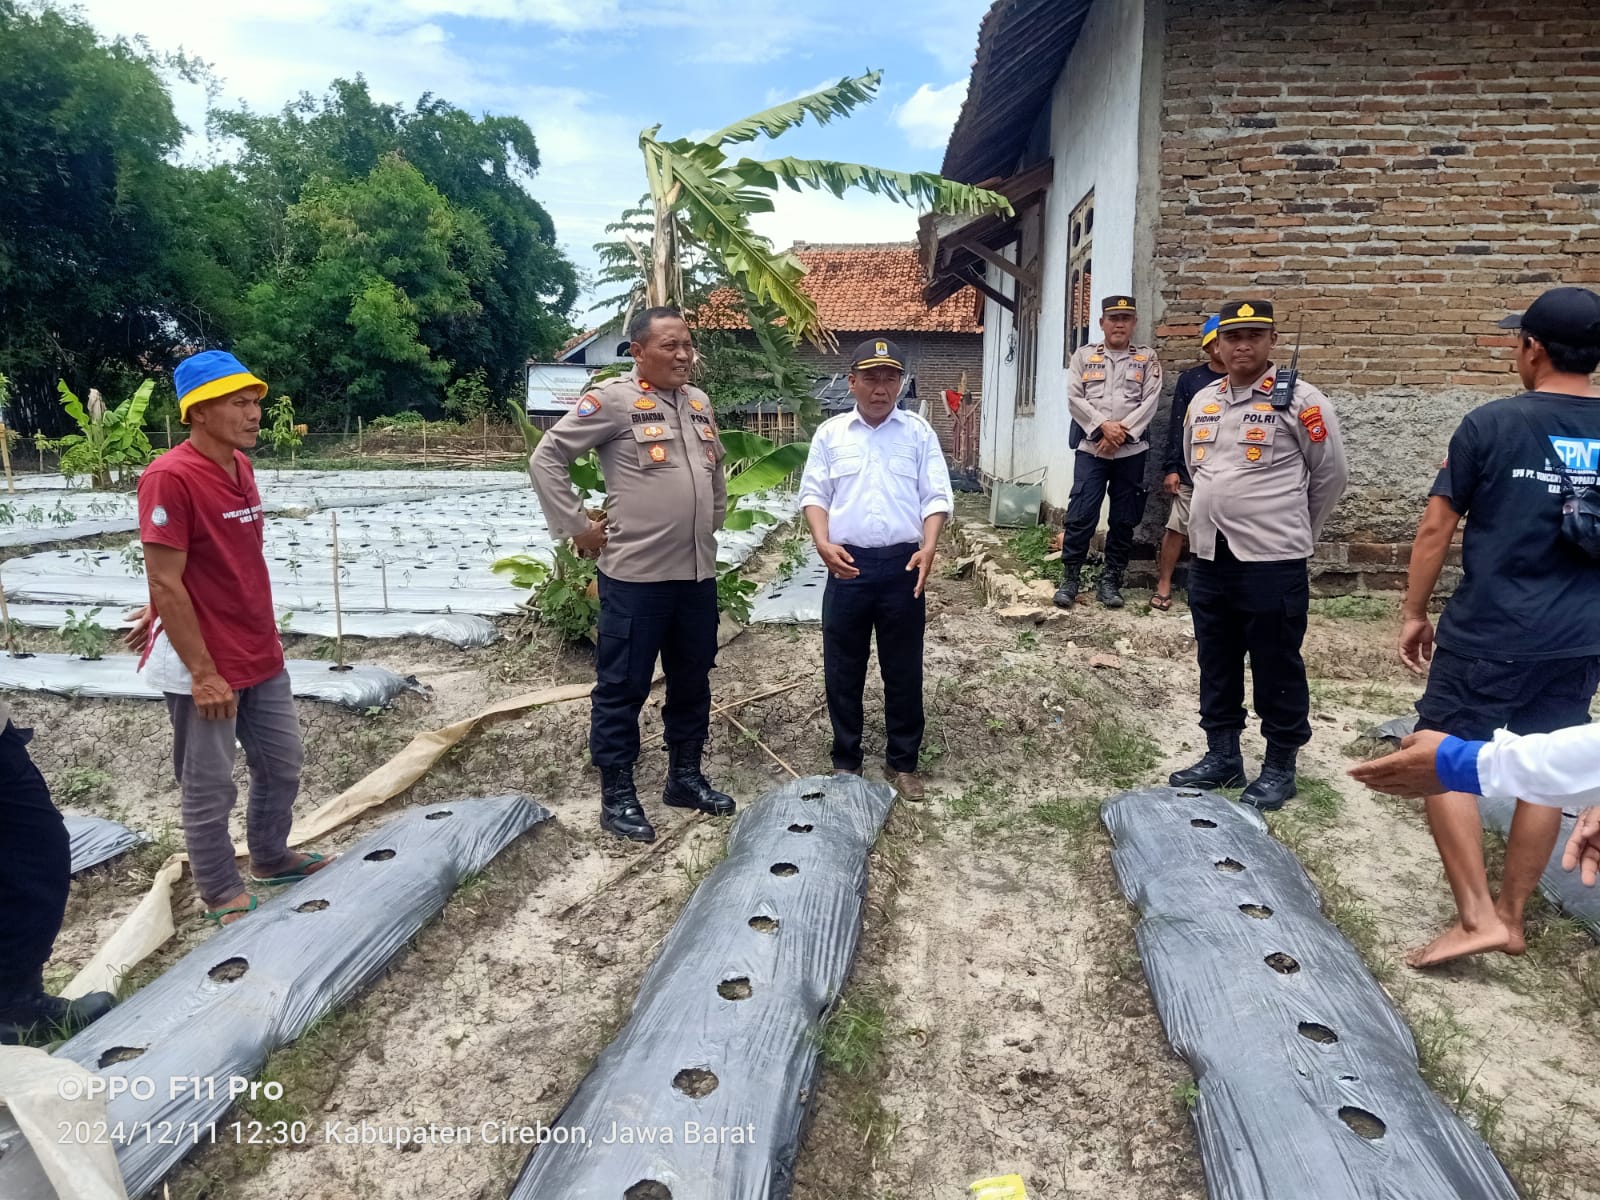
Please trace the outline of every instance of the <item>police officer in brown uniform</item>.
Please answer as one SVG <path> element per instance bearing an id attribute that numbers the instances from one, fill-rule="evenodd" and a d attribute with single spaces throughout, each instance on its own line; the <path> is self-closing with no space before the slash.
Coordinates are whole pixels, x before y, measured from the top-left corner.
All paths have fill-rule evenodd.
<path id="1" fill-rule="evenodd" d="M 602 776 L 602 828 L 628 839 L 651 842 L 656 834 L 636 794 L 632 771 L 639 752 L 638 715 L 648 695 L 658 653 L 665 673 L 664 733 L 670 758 L 663 803 L 717 815 L 732 814 L 735 801 L 712 787 L 700 770 L 710 711 L 709 673 L 715 662 L 717 621 L 717 531 L 727 511 L 723 451 L 708 396 L 687 383 L 694 353 L 690 332 L 676 308 L 650 308 L 637 315 L 627 328 L 635 369 L 590 392 L 542 438 L 528 466 L 552 535 L 570 537 L 579 554 L 597 558 L 600 605 L 590 735 L 590 757 Z M 571 487 L 567 466 L 592 449 L 598 453 L 607 492 L 607 520 L 590 521 Z"/>
<path id="2" fill-rule="evenodd" d="M 1185 418 L 1186 459 L 1195 484 L 1188 531 L 1193 555 L 1189 592 L 1199 659 L 1201 726 L 1207 734 L 1208 752 L 1196 765 L 1169 776 L 1172 787 L 1233 787 L 1245 782 L 1239 738 L 1245 724 L 1244 665 L 1248 653 L 1254 680 L 1254 698 L 1267 748 L 1263 771 L 1245 789 L 1240 799 L 1264 810 L 1280 809 L 1295 793 L 1296 751 L 1311 738 L 1308 685 L 1300 650 L 1306 628 L 1309 597 L 1308 562 L 1323 525 L 1345 489 L 1348 472 L 1336 417 L 1327 398 L 1304 380 L 1279 379 L 1270 359 L 1276 340 L 1272 305 L 1263 299 L 1225 303 L 1220 312 L 1221 357 L 1229 376 L 1195 395 Z"/>
<path id="3" fill-rule="evenodd" d="M 1096 596 L 1106 607 L 1119 608 L 1125 604 L 1119 588 L 1132 550 L 1133 533 L 1142 513 L 1148 444 L 1144 437 L 1155 413 L 1161 393 L 1161 368 L 1152 348 L 1131 343 L 1138 313 L 1132 296 L 1106 296 L 1100 323 L 1104 340 L 1075 350 L 1068 365 L 1068 398 L 1072 422 L 1068 443 L 1075 448 L 1073 485 L 1064 526 L 1062 556 L 1065 577 L 1053 600 L 1058 607 L 1069 608 L 1076 602 L 1080 574 L 1108 487 L 1111 496 L 1104 569 Z"/>

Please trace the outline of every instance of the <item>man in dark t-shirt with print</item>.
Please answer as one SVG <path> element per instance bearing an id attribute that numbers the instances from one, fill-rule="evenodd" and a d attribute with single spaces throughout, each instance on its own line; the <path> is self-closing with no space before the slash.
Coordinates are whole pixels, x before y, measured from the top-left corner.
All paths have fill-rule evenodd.
<path id="1" fill-rule="evenodd" d="M 1419 675 L 1432 663 L 1425 695 L 1417 702 L 1418 726 L 1470 740 L 1488 740 L 1502 726 L 1517 734 L 1541 733 L 1586 723 L 1600 677 L 1600 564 L 1560 536 L 1565 487 L 1593 485 L 1600 470 L 1600 396 L 1588 378 L 1600 364 L 1600 296 L 1584 288 L 1554 288 L 1500 325 L 1518 330 L 1516 369 L 1527 392 L 1487 404 L 1468 413 L 1453 436 L 1413 544 L 1399 649 L 1403 662 Z M 1524 952 L 1523 908 L 1548 861 L 1560 828 L 1561 810 L 1519 803 L 1510 832 L 1500 895 L 1491 895 L 1483 858 L 1479 814 L 1473 797 L 1454 792 L 1427 797 L 1426 812 L 1458 909 L 1459 923 L 1406 957 L 1412 967 L 1431 966 L 1486 951 Z M 1467 518 L 1463 544 L 1464 578 L 1441 615 L 1436 646 L 1427 606 L 1461 517 Z"/>

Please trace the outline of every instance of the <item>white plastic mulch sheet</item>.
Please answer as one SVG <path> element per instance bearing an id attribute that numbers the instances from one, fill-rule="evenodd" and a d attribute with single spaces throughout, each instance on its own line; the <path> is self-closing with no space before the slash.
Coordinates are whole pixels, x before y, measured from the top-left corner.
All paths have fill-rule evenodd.
<path id="1" fill-rule="evenodd" d="M 516 553 L 550 561 L 554 544 L 534 492 L 525 487 L 382 503 L 344 513 L 339 523 L 339 599 L 344 612 L 500 615 L 515 612 L 528 593 L 492 571 L 493 561 Z M 85 549 L 42 552 L 6 562 L 3 574 L 8 596 L 17 602 L 56 606 L 140 607 L 147 599 L 142 559 L 136 550 Z M 274 517 L 267 522 L 265 550 L 275 606 L 300 612 L 334 611 L 333 542 L 329 513 L 305 517 Z M 771 524 L 717 534 L 719 563 L 741 566 L 774 528 Z M 757 497 L 754 503 L 781 523 L 793 517 L 798 499 L 792 492 Z"/>
<path id="2" fill-rule="evenodd" d="M 1156 788 L 1121 794 L 1102 805 L 1102 818 L 1114 841 L 1113 865 L 1122 892 L 1141 914 L 1136 934 L 1143 967 L 1169 1040 L 1195 1073 L 1198 1092 L 1192 1115 L 1211 1200 L 1343 1200 L 1356 1197 L 1404 1197 L 1408 1200 L 1515 1200 L 1516 1190 L 1488 1147 L 1422 1080 L 1410 1031 L 1353 948 L 1322 914 L 1320 896 L 1292 853 L 1269 835 L 1259 814 L 1212 792 Z"/>
<path id="3" fill-rule="evenodd" d="M 343 614 L 342 631 L 345 637 L 376 638 L 423 637 L 464 648 L 486 646 L 500 637 L 493 623 L 480 616 L 459 613 L 447 614 L 391 612 L 347 612 Z M 28 628 L 58 629 L 67 621 L 69 611 L 79 620 L 90 617 L 97 626 L 113 632 L 131 627 L 131 608 L 111 607 L 52 605 L 25 603 L 8 605 L 11 619 Z M 337 633 L 336 613 L 283 609 L 277 611 L 282 632 L 332 637 Z"/>
<path id="4" fill-rule="evenodd" d="M 68 654 L 36 654 L 20 657 L 0 654 L 0 691 L 31 691 L 73 697 L 160 699 L 163 695 L 137 671 L 138 656 L 123 654 L 90 661 Z M 414 677 L 404 677 L 379 665 L 359 664 L 340 671 L 326 661 L 288 660 L 287 667 L 294 696 L 333 703 L 360 710 L 388 704 L 405 690 L 426 691 Z"/>
<path id="5" fill-rule="evenodd" d="M 775 579 L 760 590 L 753 601 L 750 623 L 820 623 L 822 619 L 822 602 L 829 574 L 812 544 L 808 549 L 806 559 L 787 580 Z"/>
<path id="6" fill-rule="evenodd" d="M 463 878 L 481 870 L 510 843 L 551 814 L 524 795 L 454 801 L 412 810 L 357 842 L 329 867 L 280 893 L 255 912 L 222 929 L 105 1017 L 65 1043 L 56 1054 L 121 1085 L 109 1098 L 106 1115 L 130 1197 L 145 1195 L 218 1124 L 233 1103 L 229 1082 L 252 1080 L 271 1052 L 294 1041 L 312 1022 L 371 981 L 418 930 L 440 911 Z M 9 1200 L 53 1200 L 53 1193 L 36 1188 L 32 1154 L 10 1122 L 0 1121 L 0 1195 Z"/>
<path id="7" fill-rule="evenodd" d="M 258 468 L 257 482 L 264 509 L 269 513 L 310 511 L 329 508 L 366 507 L 406 499 L 421 501 L 470 493 L 520 490 L 528 485 L 518 473 L 487 471 L 281 471 Z M 60 475 L 17 480 L 26 490 L 14 494 L 0 492 L 0 547 L 38 544 L 128 532 L 137 529 L 137 504 L 134 492 L 96 492 L 83 488 L 68 488 Z"/>
<path id="8" fill-rule="evenodd" d="M 149 840 L 146 835 L 136 832 L 117 822 L 94 815 L 63 814 L 70 842 L 71 873 L 75 875 L 112 859 L 132 848 Z"/>
<path id="9" fill-rule="evenodd" d="M 777 1200 L 789 1196 L 805 1111 L 813 1094 L 822 1021 L 846 980 L 857 944 L 867 881 L 867 855 L 894 799 L 889 787 L 853 775 L 799 779 L 757 801 L 736 820 L 725 859 L 698 886 L 644 979 L 629 1022 L 602 1054 L 530 1159 L 510 1195 L 515 1200 L 620 1200 L 623 1196 Z"/>

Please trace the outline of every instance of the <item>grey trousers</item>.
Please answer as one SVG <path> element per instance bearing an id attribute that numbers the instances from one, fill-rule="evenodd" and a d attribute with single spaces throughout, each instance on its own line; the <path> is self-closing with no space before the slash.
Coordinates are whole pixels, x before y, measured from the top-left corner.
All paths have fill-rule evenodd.
<path id="1" fill-rule="evenodd" d="M 286 844 L 303 761 L 303 747 L 288 674 L 284 671 L 263 683 L 237 691 L 237 713 L 235 719 L 203 719 L 190 695 L 170 693 L 164 694 L 174 731 L 174 770 L 182 792 L 182 822 L 190 863 L 202 901 L 212 908 L 245 890 L 232 847 L 228 821 L 238 796 L 233 777 L 237 743 L 243 746 L 249 775 L 246 838 L 253 866 L 264 874 L 286 866 L 295 857 Z"/>

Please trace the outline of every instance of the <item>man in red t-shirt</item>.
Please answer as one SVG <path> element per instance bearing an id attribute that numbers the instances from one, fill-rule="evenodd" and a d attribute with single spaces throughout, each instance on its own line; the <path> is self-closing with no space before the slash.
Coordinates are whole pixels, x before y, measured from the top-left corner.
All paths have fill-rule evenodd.
<path id="1" fill-rule="evenodd" d="M 209 918 L 225 924 L 256 908 L 256 898 L 246 889 L 235 861 L 228 821 L 238 795 L 233 779 L 236 741 L 244 747 L 250 779 L 246 829 L 254 879 L 262 883 L 292 882 L 325 866 L 321 855 L 293 852 L 287 844 L 304 752 L 276 623 L 265 556 L 262 508 L 247 450 L 256 444 L 267 386 L 230 354 L 208 350 L 181 362 L 175 372 L 181 420 L 192 427 L 189 439 L 156 458 L 138 482 L 139 518 L 152 605 L 127 640 L 146 652 L 140 670 L 164 693 L 175 734 L 174 765 L 182 793 L 182 820 L 190 863 Z"/>

